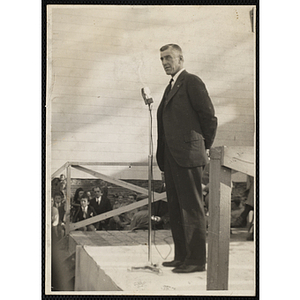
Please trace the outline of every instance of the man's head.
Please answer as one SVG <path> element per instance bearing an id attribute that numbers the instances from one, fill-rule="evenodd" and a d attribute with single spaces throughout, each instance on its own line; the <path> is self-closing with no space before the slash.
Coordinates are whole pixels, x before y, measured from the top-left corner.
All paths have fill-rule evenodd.
<path id="1" fill-rule="evenodd" d="M 89 201 L 87 193 L 85 192 L 82 197 L 81 196 L 80 203 L 81 207 L 85 208 L 86 207 L 89 205 Z"/>
<path id="2" fill-rule="evenodd" d="M 58 207 L 60 206 L 62 201 L 62 197 L 61 193 L 55 193 L 54 198 L 54 204 L 57 208 Z"/>
<path id="3" fill-rule="evenodd" d="M 165 71 L 167 75 L 169 75 L 174 76 L 177 72 L 183 68 L 183 63 L 184 61 L 182 51 L 180 47 L 178 45 L 174 44 L 168 44 L 160 48 L 160 58 Z"/>
<path id="4" fill-rule="evenodd" d="M 128 198 L 129 202 L 135 202 L 137 197 L 138 196 L 134 193 L 132 193 L 128 195 Z"/>
<path id="5" fill-rule="evenodd" d="M 102 194 L 102 191 L 99 186 L 96 186 L 94 189 L 94 194 L 96 198 L 100 198 L 98 197 L 102 196 L 103 192 Z"/>
<path id="6" fill-rule="evenodd" d="M 92 198 L 91 193 L 92 192 L 88 191 L 86 193 L 88 197 L 89 200 Z"/>
<path id="7" fill-rule="evenodd" d="M 117 198 L 119 202 L 120 200 L 121 204 L 124 199 L 124 196 L 121 194 L 120 193 L 117 197 Z"/>

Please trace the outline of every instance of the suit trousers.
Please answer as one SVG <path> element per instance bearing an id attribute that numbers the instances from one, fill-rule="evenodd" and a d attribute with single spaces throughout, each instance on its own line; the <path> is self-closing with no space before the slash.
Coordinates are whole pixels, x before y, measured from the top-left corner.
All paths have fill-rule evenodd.
<path id="1" fill-rule="evenodd" d="M 166 144 L 164 155 L 164 171 L 169 212 L 171 230 L 174 242 L 175 253 L 174 260 L 184 261 L 186 265 L 204 265 L 206 262 L 206 224 L 201 182 L 202 178 L 202 166 L 190 168 L 182 167 L 178 165 L 172 156 Z"/>

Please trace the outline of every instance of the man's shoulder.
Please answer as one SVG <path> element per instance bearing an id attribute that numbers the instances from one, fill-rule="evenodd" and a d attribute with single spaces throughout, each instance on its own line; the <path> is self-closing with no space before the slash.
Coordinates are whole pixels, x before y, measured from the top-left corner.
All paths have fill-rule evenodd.
<path id="1" fill-rule="evenodd" d="M 93 206 L 89 205 L 88 206 L 88 211 L 95 213 L 96 213 L 96 212 Z"/>
<path id="2" fill-rule="evenodd" d="M 89 201 L 89 204 L 93 206 L 95 203 L 96 205 L 96 200 L 97 199 L 93 198 Z"/>
<path id="3" fill-rule="evenodd" d="M 102 200 L 105 201 L 110 201 L 108 197 L 106 196 L 102 196 Z"/>
<path id="4" fill-rule="evenodd" d="M 199 80 L 201 81 L 200 77 L 198 75 L 190 73 L 186 71 L 185 70 L 185 75 L 184 73 L 185 79 L 190 80 Z"/>
<path id="5" fill-rule="evenodd" d="M 197 75 L 190 73 L 186 72 L 185 77 L 185 79 L 184 79 L 187 85 L 191 87 L 197 86 L 201 88 L 201 89 L 206 86 L 205 85 L 201 78 Z"/>

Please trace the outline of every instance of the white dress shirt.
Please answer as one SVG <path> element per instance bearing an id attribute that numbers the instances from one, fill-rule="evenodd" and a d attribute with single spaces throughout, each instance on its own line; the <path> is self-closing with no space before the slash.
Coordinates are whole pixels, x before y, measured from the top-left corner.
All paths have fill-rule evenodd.
<path id="1" fill-rule="evenodd" d="M 183 68 L 177 72 L 172 78 L 173 78 L 173 82 L 171 83 L 171 87 L 172 89 L 176 81 L 179 76 L 185 69 L 186 68 Z"/>
<path id="2" fill-rule="evenodd" d="M 98 198 L 96 198 L 96 201 L 98 204 L 99 205 L 101 201 L 101 196 Z"/>

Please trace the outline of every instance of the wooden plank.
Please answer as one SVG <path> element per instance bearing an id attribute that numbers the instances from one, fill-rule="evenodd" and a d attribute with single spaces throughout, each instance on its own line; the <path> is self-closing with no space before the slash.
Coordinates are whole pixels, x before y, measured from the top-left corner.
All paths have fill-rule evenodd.
<path id="1" fill-rule="evenodd" d="M 74 230 L 84 226 L 98 222 L 114 216 L 119 215 L 122 213 L 130 211 L 148 204 L 148 198 L 136 202 L 125 206 L 121 207 L 110 211 L 85 220 L 70 224 L 70 230 Z M 153 201 L 154 202 L 165 199 L 166 195 L 166 193 L 165 192 L 160 194 L 156 193 L 156 195 Z"/>
<path id="2" fill-rule="evenodd" d="M 255 158 L 254 147 L 229 147 L 223 146 L 223 154 L 222 165 L 228 168 L 247 174 L 251 176 L 254 176 L 255 164 Z"/>
<path id="3" fill-rule="evenodd" d="M 209 207 L 209 211 L 210 215 L 209 219 L 208 238 L 208 253 L 207 276 L 207 290 L 228 290 L 228 276 L 229 254 L 230 228 L 231 193 L 231 170 L 221 165 L 221 159 L 223 156 L 223 147 L 211 149 L 210 158 L 210 184 Z"/>
<path id="4" fill-rule="evenodd" d="M 70 216 L 71 198 L 71 167 L 69 164 L 67 167 L 67 174 L 66 178 L 67 182 L 66 193 L 66 216 L 69 216 L 67 217 L 66 218 L 66 233 L 67 235 L 70 231 L 70 219 L 69 214 Z"/>
<path id="5" fill-rule="evenodd" d="M 99 178 L 103 180 L 117 185 L 127 189 L 131 190 L 147 195 L 149 190 L 135 185 L 133 184 L 128 183 L 121 180 L 115 179 L 106 175 L 100 173 L 84 167 L 77 165 L 72 165 L 73 168 L 80 170 L 93 176 L 97 178 Z M 159 195 L 158 193 L 154 193 L 154 195 Z"/>
<path id="6" fill-rule="evenodd" d="M 92 242 L 92 245 L 97 246 L 108 246 L 112 245 L 106 240 L 108 239 L 103 238 L 101 234 L 104 231 L 90 231 L 92 232 L 88 232 L 87 235 Z"/>
<path id="7" fill-rule="evenodd" d="M 78 279 L 80 275 L 80 271 L 78 267 L 80 263 L 80 251 L 84 250 L 82 245 L 76 245 L 76 249 L 75 262 L 75 277 L 74 290 L 78 290 L 78 284 L 79 286 Z"/>
<path id="8" fill-rule="evenodd" d="M 66 169 L 69 165 L 69 162 L 67 162 L 56 171 L 51 175 L 51 180 L 57 176 L 59 174 L 65 170 L 65 167 Z"/>
<path id="9" fill-rule="evenodd" d="M 125 235 L 127 236 L 129 241 L 131 240 L 131 243 L 134 245 L 139 245 L 139 243 L 136 243 L 138 242 L 134 239 L 136 232 L 137 231 L 124 231 L 124 235 Z"/>

